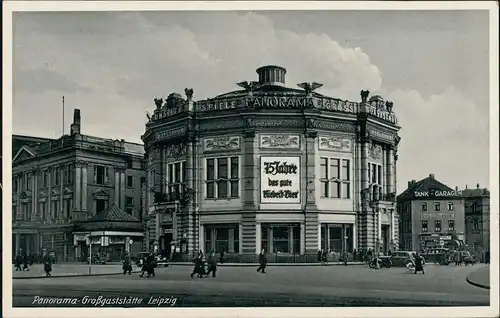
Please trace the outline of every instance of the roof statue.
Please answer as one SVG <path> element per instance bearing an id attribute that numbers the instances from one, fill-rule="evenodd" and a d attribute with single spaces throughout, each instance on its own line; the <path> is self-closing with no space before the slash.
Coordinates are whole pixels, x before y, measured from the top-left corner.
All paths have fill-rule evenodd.
<path id="1" fill-rule="evenodd" d="M 250 94 L 257 88 L 259 83 L 255 81 L 249 81 L 251 82 L 244 81 L 242 82 L 237 83 L 237 85 L 243 88 Z"/>
<path id="2" fill-rule="evenodd" d="M 157 109 L 160 109 L 163 105 L 163 98 L 154 98 L 154 101 Z"/>
<path id="3" fill-rule="evenodd" d="M 314 82 L 310 83 L 306 82 L 298 84 L 297 85 L 297 86 L 304 89 L 307 95 L 311 94 L 314 90 L 323 86 L 323 84 L 318 83 Z"/>
<path id="4" fill-rule="evenodd" d="M 187 98 L 188 101 L 191 101 L 193 96 L 194 91 L 193 90 L 192 88 L 185 88 L 185 94 Z"/>
<path id="5" fill-rule="evenodd" d="M 369 95 L 371 93 L 367 90 L 361 90 L 360 95 L 361 95 L 362 103 L 366 103 Z"/>

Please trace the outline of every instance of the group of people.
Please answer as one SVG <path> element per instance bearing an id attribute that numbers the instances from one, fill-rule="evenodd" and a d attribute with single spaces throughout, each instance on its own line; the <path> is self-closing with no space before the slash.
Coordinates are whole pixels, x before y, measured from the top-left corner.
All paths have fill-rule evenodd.
<path id="1" fill-rule="evenodd" d="M 193 270 L 190 276 L 193 278 L 195 274 L 199 278 L 207 277 L 212 273 L 212 277 L 216 277 L 217 267 L 217 260 L 215 256 L 215 252 L 211 252 L 208 258 L 205 258 L 204 252 L 200 250 L 196 256 L 193 260 L 194 264 Z M 221 256 L 220 261 L 223 262 L 223 252 L 221 252 Z M 209 266 L 205 267 L 205 262 Z"/>
<path id="2" fill-rule="evenodd" d="M 35 263 L 36 259 L 34 252 L 29 254 L 29 255 L 21 250 L 16 256 L 14 264 L 15 266 L 15 271 L 29 271 L 29 267 Z M 52 269 L 52 265 L 54 261 L 53 257 L 48 253 L 44 252 L 41 258 L 41 261 L 44 265 L 44 271 L 46 274 L 46 276 L 51 276 Z"/>

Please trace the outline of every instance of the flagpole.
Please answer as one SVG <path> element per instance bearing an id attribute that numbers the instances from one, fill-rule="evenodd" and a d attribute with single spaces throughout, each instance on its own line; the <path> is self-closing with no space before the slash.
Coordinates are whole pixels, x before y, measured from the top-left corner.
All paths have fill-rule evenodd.
<path id="1" fill-rule="evenodd" d="M 62 136 L 64 136 L 65 126 L 64 127 L 65 123 L 65 115 L 64 117 L 65 109 L 64 100 L 64 96 L 62 96 Z"/>

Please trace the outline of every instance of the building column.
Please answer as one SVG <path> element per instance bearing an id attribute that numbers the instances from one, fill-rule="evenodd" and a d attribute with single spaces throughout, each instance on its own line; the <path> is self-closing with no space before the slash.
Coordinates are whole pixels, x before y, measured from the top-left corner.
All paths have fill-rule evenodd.
<path id="1" fill-rule="evenodd" d="M 321 249 L 321 241 L 322 243 L 321 233 L 322 223 L 318 223 L 317 227 L 318 229 L 317 231 L 318 235 L 318 239 L 317 250 L 320 251 Z M 305 225 L 304 227 L 304 238 L 305 236 Z"/>
<path id="2" fill-rule="evenodd" d="M 353 224 L 352 231 L 352 240 L 353 244 L 352 249 L 358 249 L 357 236 L 357 224 L 358 220 L 359 219 L 355 218 L 355 223 Z"/>
<path id="3" fill-rule="evenodd" d="M 304 221 L 305 231 L 305 254 L 317 254 L 318 238 L 318 213 L 315 198 L 315 193 L 316 175 L 315 171 L 316 165 L 316 149 L 317 131 L 309 131 L 305 133 L 305 150 L 304 152 L 305 158 L 303 166 L 305 169 L 305 174 L 303 174 L 302 178 L 303 185 L 301 190 L 305 192 L 305 197 L 302 198 L 305 200 L 305 217 Z"/>
<path id="4" fill-rule="evenodd" d="M 294 253 L 293 248 L 293 234 L 294 228 L 292 226 L 288 226 L 288 245 L 289 253 Z"/>
<path id="5" fill-rule="evenodd" d="M 300 225 L 300 255 L 304 255 L 305 253 L 305 227 L 304 223 L 301 222 Z M 320 243 L 320 239 L 318 239 L 319 244 Z M 317 232 L 320 233 L 320 231 Z"/>
<path id="6" fill-rule="evenodd" d="M 88 180 L 88 164 L 85 162 L 82 167 L 82 185 L 81 194 L 82 202 L 81 209 L 86 212 L 87 210 L 88 196 L 87 192 L 88 186 L 87 188 Z M 95 214 L 95 209 L 94 212 Z"/>
<path id="7" fill-rule="evenodd" d="M 46 219 L 49 220 L 47 221 L 52 220 L 52 213 L 53 215 L 52 208 L 52 193 L 51 195 L 52 189 L 52 177 L 53 167 L 49 167 L 48 170 L 48 181 L 47 196 L 46 205 L 47 203 L 46 212 Z M 19 205 L 18 207 L 20 208 L 21 206 Z"/>
<path id="8" fill-rule="evenodd" d="M 386 176 L 386 186 L 387 192 L 388 194 L 395 193 L 394 180 L 394 152 L 392 148 L 388 148 L 386 154 L 386 163 L 387 161 L 386 168 L 387 171 Z"/>
<path id="9" fill-rule="evenodd" d="M 32 203 L 31 201 L 32 206 L 30 219 L 33 221 L 37 221 L 37 217 L 38 213 L 37 214 L 38 198 L 38 185 L 37 181 L 38 173 L 39 169 L 33 169 L 32 172 L 32 186 L 31 184 L 32 190 Z"/>
<path id="10" fill-rule="evenodd" d="M 395 233 L 395 217 L 394 213 L 395 213 L 394 209 L 391 209 L 390 212 L 390 240 L 391 250 L 393 250 L 393 245 L 395 242 L 394 243 Z"/>
<path id="11" fill-rule="evenodd" d="M 64 207 L 64 171 L 65 167 L 64 165 L 60 165 L 59 167 L 60 171 L 60 196 L 59 200 L 60 200 L 58 215 L 58 219 L 62 221 L 64 218 L 63 219 Z"/>
<path id="12" fill-rule="evenodd" d="M 122 168 L 120 171 L 120 193 L 119 191 L 120 199 L 120 207 L 124 212 L 126 203 L 125 200 L 126 191 L 125 168 Z"/>
<path id="13" fill-rule="evenodd" d="M 255 228 L 256 234 L 256 246 L 255 250 L 256 254 L 259 254 L 262 249 L 261 243 L 262 241 L 262 232 L 261 223 L 259 222 L 257 222 L 255 226 L 257 227 Z"/>
<path id="14" fill-rule="evenodd" d="M 260 167 L 255 160 L 256 142 L 255 131 L 250 130 L 243 132 L 243 139 L 242 144 L 243 154 L 240 162 L 242 174 L 240 178 L 241 195 L 243 200 L 242 225 L 242 248 L 240 251 L 241 254 L 254 254 L 258 247 L 257 238 L 256 205 L 255 206 L 256 196 L 258 190 L 256 174 L 260 172 Z M 267 247 L 264 247 L 268 253 Z"/>
<path id="15" fill-rule="evenodd" d="M 54 239 L 55 241 L 55 237 L 52 233 L 51 238 L 51 249 L 54 249 L 55 243 Z"/>
<path id="16" fill-rule="evenodd" d="M 114 167 L 114 204 L 118 207 L 120 207 L 120 173 L 118 169 L 120 169 L 118 167 Z"/>
<path id="17" fill-rule="evenodd" d="M 195 147 L 196 139 L 194 136 L 190 136 L 187 141 L 186 148 L 186 187 L 189 191 L 193 191 L 193 195 L 187 207 L 187 249 L 189 253 L 193 253 L 196 249 L 200 249 L 198 245 L 195 241 L 196 237 L 195 232 L 198 227 L 196 223 L 196 219 L 194 216 L 196 210 L 197 212 L 194 197 L 195 185 L 194 180 L 196 180 L 195 169 Z"/>
<path id="18" fill-rule="evenodd" d="M 19 233 L 15 233 L 15 249 L 14 253 L 16 256 L 19 252 L 20 248 L 20 235 Z"/>
<path id="19" fill-rule="evenodd" d="M 198 231 L 199 233 L 199 241 L 198 245 L 200 250 L 205 254 L 208 252 L 205 249 L 205 244 L 204 240 L 205 236 L 205 230 L 204 226 L 200 224 Z"/>
<path id="20" fill-rule="evenodd" d="M 359 228 L 359 238 L 360 248 L 367 250 L 370 248 L 375 249 L 376 238 L 374 221 L 375 215 L 370 207 L 370 199 L 371 201 L 369 186 L 369 162 L 368 158 L 369 138 L 366 136 L 362 136 L 361 141 L 361 165 L 360 169 L 361 171 L 361 205 L 362 209 L 360 217 L 361 220 Z"/>
<path id="21" fill-rule="evenodd" d="M 81 210 L 82 202 L 81 197 L 81 193 L 82 187 L 81 189 L 82 177 L 82 169 L 81 164 L 78 162 L 75 165 L 75 210 L 79 212 Z"/>
<path id="22" fill-rule="evenodd" d="M 127 235 L 125 238 L 125 252 L 129 252 L 130 254 L 131 247 L 129 243 L 130 239 L 129 235 L 128 237 Z"/>

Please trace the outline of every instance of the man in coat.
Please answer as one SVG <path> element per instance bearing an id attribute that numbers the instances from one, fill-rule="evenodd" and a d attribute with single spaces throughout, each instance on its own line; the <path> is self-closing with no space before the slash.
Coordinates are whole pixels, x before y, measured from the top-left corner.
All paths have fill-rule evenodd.
<path id="1" fill-rule="evenodd" d="M 23 261 L 23 258 L 21 252 L 20 252 L 16 255 L 15 260 L 15 265 L 16 271 L 22 271 L 21 265 Z"/>
<path id="2" fill-rule="evenodd" d="M 130 276 L 131 274 L 132 268 L 130 256 L 129 252 L 125 252 L 123 259 L 123 274 L 124 276 L 127 272 Z"/>
<path id="3" fill-rule="evenodd" d="M 44 270 L 45 272 L 47 277 L 49 277 L 51 276 L 52 266 L 52 257 L 47 253 L 45 253 L 42 258 L 42 259 L 44 266 Z"/>
<path id="4" fill-rule="evenodd" d="M 212 277 L 216 277 L 217 265 L 217 260 L 215 256 L 215 252 L 212 251 L 209 256 L 208 259 L 208 270 L 206 274 L 208 277 L 210 273 L 212 273 Z"/>
<path id="5" fill-rule="evenodd" d="M 265 250 L 263 248 L 261 252 L 259 255 L 259 262 L 260 266 L 257 268 L 257 272 L 263 271 L 261 272 L 264 273 L 265 273 L 265 269 L 267 265 L 267 258 L 265 254 Z"/>
<path id="6" fill-rule="evenodd" d="M 29 255 L 25 253 L 23 256 L 23 264 L 24 262 L 23 270 L 25 270 L 29 271 Z"/>
<path id="7" fill-rule="evenodd" d="M 198 276 L 198 278 L 202 278 L 203 276 L 202 268 L 203 264 L 203 254 L 201 250 L 194 259 L 194 267 L 192 272 L 190 276 L 191 276 L 192 279 L 196 273 Z"/>
<path id="8" fill-rule="evenodd" d="M 422 271 L 423 274 L 425 274 L 425 272 L 423 266 L 423 261 L 421 255 L 419 253 L 415 253 L 415 270 L 414 274 L 417 274 L 417 272 Z"/>

